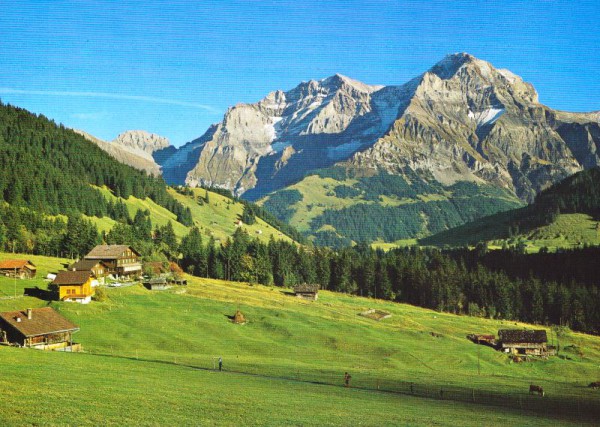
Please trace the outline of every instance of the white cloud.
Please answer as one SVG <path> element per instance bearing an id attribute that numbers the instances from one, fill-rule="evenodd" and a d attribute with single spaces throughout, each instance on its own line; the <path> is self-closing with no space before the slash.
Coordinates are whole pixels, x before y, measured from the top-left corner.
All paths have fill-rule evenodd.
<path id="1" fill-rule="evenodd" d="M 208 105 L 184 101 L 149 96 L 133 95 L 120 94 L 116 93 L 98 92 L 63 91 L 26 90 L 17 89 L 4 87 L 0 87 L 0 94 L 18 94 L 31 95 L 54 96 L 79 97 L 104 98 L 140 101 L 147 102 L 169 104 L 201 109 L 213 113 L 222 113 L 217 109 Z"/>

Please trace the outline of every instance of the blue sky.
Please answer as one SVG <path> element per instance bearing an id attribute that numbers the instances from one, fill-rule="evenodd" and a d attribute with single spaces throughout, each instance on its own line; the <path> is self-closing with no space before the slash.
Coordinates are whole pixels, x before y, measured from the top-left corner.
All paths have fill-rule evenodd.
<path id="1" fill-rule="evenodd" d="M 289 90 L 302 81 L 324 78 L 338 72 L 369 84 L 400 85 L 431 67 L 448 53 L 467 52 L 520 75 L 536 87 L 542 102 L 553 108 L 574 111 L 600 110 L 600 31 L 596 21 L 600 13 L 600 1 L 359 1 L 154 1 L 34 0 L 3 2 L 0 18 L 0 99 L 42 114 L 70 127 L 80 128 L 109 141 L 126 129 L 143 129 L 166 136 L 177 146 L 201 135 L 211 123 L 219 122 L 228 107 L 240 102 L 256 102 L 274 89 Z"/>

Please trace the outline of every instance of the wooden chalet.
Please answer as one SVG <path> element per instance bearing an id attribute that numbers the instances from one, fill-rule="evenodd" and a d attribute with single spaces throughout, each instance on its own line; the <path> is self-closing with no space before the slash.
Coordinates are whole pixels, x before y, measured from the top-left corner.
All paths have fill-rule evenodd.
<path id="1" fill-rule="evenodd" d="M 36 266 L 30 261 L 26 260 L 6 260 L 4 261 L 0 261 L 0 275 L 22 279 L 35 277 L 37 270 Z"/>
<path id="2" fill-rule="evenodd" d="M 500 350 L 507 353 L 511 353 L 515 355 L 531 355 L 544 356 L 548 354 L 547 341 L 547 335 L 545 330 L 498 330 L 498 341 Z"/>
<path id="3" fill-rule="evenodd" d="M 76 302 L 84 304 L 91 302 L 91 299 L 95 292 L 92 287 L 93 276 L 89 270 L 85 270 L 83 271 L 62 271 L 58 273 L 52 284 L 58 287 L 59 291 L 59 298 L 61 301 L 72 302 Z"/>
<path id="4" fill-rule="evenodd" d="M 49 307 L 34 309 L 28 309 L 25 311 L 13 311 L 0 313 L 0 342 L 25 347 L 50 350 L 73 350 L 75 346 L 73 345 L 72 334 L 78 331 L 79 327 L 63 317 L 53 309 Z"/>
<path id="5" fill-rule="evenodd" d="M 97 286 L 100 284 L 104 284 L 104 279 L 107 274 L 108 276 L 108 267 L 103 261 L 99 260 L 88 260 L 84 259 L 69 265 L 68 270 L 73 271 L 88 271 L 91 273 L 95 280 L 92 281 L 92 286 Z"/>
<path id="6" fill-rule="evenodd" d="M 113 274 L 119 276 L 140 276 L 142 272 L 141 256 L 136 250 L 129 246 L 125 245 L 98 245 L 83 258 L 86 260 L 92 260 L 101 261 L 107 266 L 109 274 Z"/>
<path id="7" fill-rule="evenodd" d="M 294 292 L 296 297 L 308 300 L 313 300 L 313 301 L 318 299 L 318 295 L 319 285 L 317 284 L 307 284 L 305 283 L 294 287 Z"/>

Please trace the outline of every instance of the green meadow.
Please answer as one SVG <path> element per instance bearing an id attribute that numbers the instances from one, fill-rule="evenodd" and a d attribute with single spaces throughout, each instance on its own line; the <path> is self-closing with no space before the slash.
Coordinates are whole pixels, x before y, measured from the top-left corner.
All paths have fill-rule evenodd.
<path id="1" fill-rule="evenodd" d="M 600 338 L 564 330 L 548 336 L 561 347 L 560 356 L 528 363 L 511 363 L 507 356 L 488 347 L 478 346 L 465 339 L 468 333 L 496 334 L 498 329 L 532 326 L 513 322 L 454 315 L 378 300 L 320 291 L 318 302 L 297 300 L 288 289 L 188 277 L 189 285 L 151 293 L 140 285 L 105 289 L 108 299 L 85 306 L 55 301 L 49 304 L 82 328 L 74 338 L 84 346 L 85 353 L 45 353 L 40 351 L 1 347 L 3 402 L 0 423 L 4 425 L 54 424 L 159 425 L 448 425 L 579 425 L 589 422 L 571 410 L 598 404 L 600 393 L 586 385 L 599 379 Z M 0 300 L 1 311 L 42 306 L 48 303 L 28 297 Z M 44 272 L 60 268 L 60 259 L 21 256 L 29 258 Z M 359 315 L 370 308 L 389 312 L 392 317 L 378 321 Z M 543 385 L 547 397 L 529 396 L 529 384 Z M 8 296 L 15 283 L 12 279 L 0 278 L 0 289 Z M 240 309 L 248 322 L 238 326 L 228 318 Z M 351 388 L 343 388 L 344 371 L 352 374 Z M 214 371 L 216 358 L 223 357 L 224 372 Z M 21 289 L 41 279 L 17 281 Z M 464 392 L 473 397 L 472 401 L 464 401 Z M 416 396 L 411 396 L 410 383 L 415 388 Z M 563 404 L 566 411 L 555 410 Z"/>
<path id="2" fill-rule="evenodd" d="M 600 245 L 600 231 L 597 227 L 599 222 L 587 214 L 580 213 L 562 214 L 558 215 L 552 223 L 526 231 L 514 229 L 512 238 L 506 235 L 511 223 L 517 216 L 519 211 L 508 211 L 480 219 L 462 226 L 419 240 L 418 243 L 422 245 L 445 246 L 464 246 L 473 245 L 479 242 L 487 242 L 491 248 L 500 248 L 505 245 L 514 245 L 518 243 L 525 245 L 525 250 L 529 253 L 534 253 L 545 247 L 552 251 L 563 248 L 569 249 L 580 248 L 586 245 Z"/>
<path id="3" fill-rule="evenodd" d="M 194 197 L 180 194 L 172 188 L 168 188 L 168 193 L 185 206 L 190 208 L 194 225 L 198 227 L 207 239 L 212 236 L 217 240 L 223 241 L 234 233 L 236 229 L 236 223 L 243 213 L 243 205 L 217 193 L 198 188 L 192 189 Z M 106 187 L 98 188 L 107 200 L 114 202 L 120 199 L 127 207 L 129 215 L 133 218 L 138 210 L 149 210 L 152 226 L 164 226 L 170 221 L 177 237 L 181 238 L 189 233 L 189 228 L 177 221 L 177 216 L 148 198 L 142 200 L 133 196 L 126 199 L 118 198 Z M 243 224 L 242 227 L 252 236 L 257 238 L 264 243 L 268 242 L 272 235 L 276 240 L 293 240 L 261 219 L 257 218 L 256 223 L 251 225 Z M 106 217 L 101 218 L 95 217 L 86 217 L 96 225 L 99 231 L 109 232 L 116 223 L 113 219 Z M 209 197 L 209 202 L 200 204 L 197 197 L 205 197 L 207 193 Z"/>

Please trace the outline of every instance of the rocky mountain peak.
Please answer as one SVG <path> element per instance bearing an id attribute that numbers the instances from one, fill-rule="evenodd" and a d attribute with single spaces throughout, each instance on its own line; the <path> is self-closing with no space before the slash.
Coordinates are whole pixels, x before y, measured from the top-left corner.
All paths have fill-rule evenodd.
<path id="1" fill-rule="evenodd" d="M 180 150 L 182 154 L 163 164 L 164 176 L 178 176 L 177 183 L 216 185 L 253 199 L 301 179 L 310 171 L 342 162 L 357 169 L 399 174 L 406 170 L 418 171 L 446 186 L 464 180 L 491 184 L 512 191 L 523 200 L 530 200 L 545 186 L 581 168 L 600 164 L 600 134 L 597 114 L 588 114 L 557 112 L 539 103 L 533 86 L 508 70 L 500 69 L 467 53 L 457 53 L 447 56 L 421 75 L 400 86 L 371 86 L 337 73 L 324 79 L 303 82 L 289 91 L 274 90 L 256 104 L 240 104 L 228 110 L 223 120 L 190 151 Z M 185 154 L 187 161 L 178 161 Z"/>
<path id="2" fill-rule="evenodd" d="M 80 130 L 74 129 L 75 132 L 81 135 L 98 146 L 114 158 L 123 163 L 140 170 L 144 170 L 150 174 L 157 176 L 161 174 L 160 166 L 155 162 L 150 153 L 134 147 L 120 143 L 116 140 L 112 142 L 108 142 L 100 139 L 86 132 Z"/>
<path id="3" fill-rule="evenodd" d="M 468 63 L 472 63 L 478 60 L 473 56 L 467 53 L 457 53 L 453 54 L 450 54 L 446 56 L 440 61 L 433 66 L 429 71 L 430 72 L 445 80 L 451 78 L 460 70 L 462 66 Z"/>
<path id="4" fill-rule="evenodd" d="M 367 93 L 371 93 L 376 91 L 382 88 L 384 86 L 378 85 L 376 86 L 368 85 L 359 81 L 350 78 L 338 73 L 334 75 L 319 81 L 324 86 L 329 87 L 334 90 L 345 88 L 350 88 L 357 91 Z"/>
<path id="5" fill-rule="evenodd" d="M 130 148 L 136 151 L 142 152 L 150 155 L 155 151 L 171 146 L 168 138 L 142 130 L 129 130 L 118 135 L 113 142 L 122 146 Z"/>

